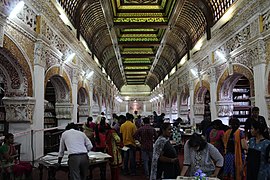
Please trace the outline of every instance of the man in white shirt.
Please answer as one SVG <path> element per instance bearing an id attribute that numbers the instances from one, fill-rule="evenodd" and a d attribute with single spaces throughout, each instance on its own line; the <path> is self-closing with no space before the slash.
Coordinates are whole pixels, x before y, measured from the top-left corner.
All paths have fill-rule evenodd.
<path id="1" fill-rule="evenodd" d="M 70 174 L 70 179 L 73 180 L 86 180 L 88 173 L 89 162 L 88 155 L 87 153 L 91 150 L 93 146 L 92 146 L 91 142 L 87 136 L 82 132 L 77 130 L 78 129 L 76 125 L 73 123 L 71 123 L 66 126 L 66 130 L 62 135 L 60 142 L 59 152 L 58 159 L 58 163 L 61 164 L 61 161 L 64 155 L 65 148 L 66 146 L 69 155 L 68 156 L 68 163 Z"/>

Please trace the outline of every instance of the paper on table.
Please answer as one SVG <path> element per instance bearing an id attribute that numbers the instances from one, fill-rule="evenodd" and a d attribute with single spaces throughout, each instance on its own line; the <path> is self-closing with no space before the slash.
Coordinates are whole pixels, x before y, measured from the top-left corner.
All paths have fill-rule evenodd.
<path id="1" fill-rule="evenodd" d="M 46 161 L 54 160 L 57 160 L 58 158 L 59 157 L 48 155 L 45 156 L 41 158 Z"/>
<path id="2" fill-rule="evenodd" d="M 96 152 L 90 151 L 88 154 L 89 158 L 101 159 L 110 158 L 111 158 L 111 156 L 105 153 L 100 152 Z"/>
<path id="3" fill-rule="evenodd" d="M 130 149 L 129 147 L 125 146 L 121 149 L 124 151 L 126 151 Z"/>

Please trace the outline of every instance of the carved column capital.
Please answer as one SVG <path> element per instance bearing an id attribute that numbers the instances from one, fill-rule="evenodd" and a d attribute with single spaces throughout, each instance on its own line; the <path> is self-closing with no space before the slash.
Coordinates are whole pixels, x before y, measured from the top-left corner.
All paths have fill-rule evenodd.
<path id="1" fill-rule="evenodd" d="M 55 103 L 56 118 L 59 119 L 71 119 L 72 117 L 72 112 L 73 104 L 69 103 L 68 103 L 62 102 L 64 103 Z"/>
<path id="2" fill-rule="evenodd" d="M 6 115 L 6 121 L 11 122 L 28 122 L 32 123 L 33 117 L 33 112 L 35 104 L 35 99 L 31 97 L 5 97 L 2 99 L 5 107 Z"/>
<path id="3" fill-rule="evenodd" d="M 248 50 L 249 54 L 249 58 L 250 57 L 252 61 L 252 65 L 255 66 L 259 64 L 266 63 L 266 48 L 265 41 L 263 40 L 259 40 L 250 45 Z"/>
<path id="4" fill-rule="evenodd" d="M 45 54 L 46 48 L 45 43 L 44 45 L 43 41 L 39 40 L 35 43 L 34 56 L 34 63 L 35 65 L 39 65 L 43 67 L 43 69 L 46 65 L 46 58 Z"/>
<path id="5" fill-rule="evenodd" d="M 210 81 L 211 83 L 215 83 L 217 80 L 216 74 L 216 70 L 213 66 L 212 68 L 211 66 L 209 75 L 210 77 Z"/>

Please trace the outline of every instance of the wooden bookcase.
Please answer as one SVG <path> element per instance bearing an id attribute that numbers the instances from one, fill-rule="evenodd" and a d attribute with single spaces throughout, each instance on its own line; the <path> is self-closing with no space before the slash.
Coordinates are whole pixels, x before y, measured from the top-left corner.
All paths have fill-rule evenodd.
<path id="1" fill-rule="evenodd" d="M 251 111 L 250 92 L 250 85 L 248 79 L 244 77 L 243 77 L 239 79 L 239 80 L 236 84 L 233 90 L 233 99 L 234 105 L 233 112 L 233 116 L 238 118 L 240 121 L 242 125 L 243 125 L 246 120 L 250 115 Z"/>
<path id="2" fill-rule="evenodd" d="M 54 105 L 50 102 L 48 102 L 45 107 L 44 118 L 44 128 L 58 127 L 57 126 L 57 121 L 55 111 Z"/>
<path id="3" fill-rule="evenodd" d="M 50 81 L 48 81 L 47 84 L 45 92 L 45 104 L 44 121 L 44 128 L 58 127 L 57 126 L 57 122 L 55 110 L 55 92 L 54 87 Z"/>

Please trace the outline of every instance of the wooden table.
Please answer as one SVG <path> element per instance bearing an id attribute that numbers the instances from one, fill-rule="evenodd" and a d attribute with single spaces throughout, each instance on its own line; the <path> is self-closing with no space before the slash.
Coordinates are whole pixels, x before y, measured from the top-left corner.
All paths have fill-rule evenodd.
<path id="1" fill-rule="evenodd" d="M 61 170 L 69 173 L 69 168 L 67 162 L 68 158 L 66 152 L 62 160 L 61 166 L 59 166 L 56 164 L 58 160 L 58 157 L 56 152 L 52 152 L 54 153 L 49 153 L 48 155 L 44 156 L 38 160 L 39 167 L 40 173 L 40 180 L 42 180 L 43 176 L 43 170 L 45 167 L 48 171 L 48 180 L 55 180 L 55 178 L 56 172 Z M 89 160 L 89 169 L 90 173 L 88 177 L 88 179 L 92 179 L 92 170 L 96 168 L 99 168 L 100 170 L 100 178 L 102 179 L 106 179 L 106 167 L 110 157 L 108 154 L 97 152 L 90 152 L 89 154 L 88 152 Z"/>

